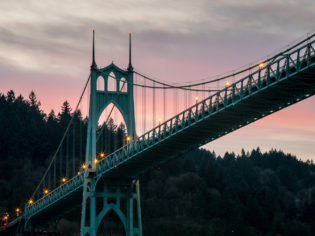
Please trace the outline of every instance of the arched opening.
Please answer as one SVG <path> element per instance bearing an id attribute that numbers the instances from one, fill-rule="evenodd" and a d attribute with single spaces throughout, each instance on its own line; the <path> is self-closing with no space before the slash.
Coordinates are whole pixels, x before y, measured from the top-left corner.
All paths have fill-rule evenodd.
<path id="1" fill-rule="evenodd" d="M 110 103 L 104 110 L 101 114 L 98 121 L 97 139 L 96 146 L 98 155 L 104 152 L 105 156 L 113 152 L 124 145 L 125 143 L 127 133 L 126 128 L 126 124 L 124 119 L 120 111 L 114 103 Z"/>
<path id="2" fill-rule="evenodd" d="M 119 91 L 122 92 L 127 92 L 127 80 L 125 78 L 121 78 L 123 79 L 120 79 L 119 87 Z"/>
<path id="3" fill-rule="evenodd" d="M 116 88 L 117 83 L 115 74 L 112 72 L 111 72 L 108 77 L 107 82 L 107 91 L 117 91 L 117 86 Z"/>
<path id="4" fill-rule="evenodd" d="M 96 89 L 99 91 L 105 91 L 105 85 L 104 87 L 105 82 L 104 84 L 104 79 L 101 75 L 100 77 L 98 77 L 96 85 Z"/>
<path id="5" fill-rule="evenodd" d="M 121 220 L 117 214 L 111 209 L 105 216 L 102 220 L 98 228 L 97 235 L 98 236 L 125 236 L 126 234 L 123 223 L 122 224 Z"/>

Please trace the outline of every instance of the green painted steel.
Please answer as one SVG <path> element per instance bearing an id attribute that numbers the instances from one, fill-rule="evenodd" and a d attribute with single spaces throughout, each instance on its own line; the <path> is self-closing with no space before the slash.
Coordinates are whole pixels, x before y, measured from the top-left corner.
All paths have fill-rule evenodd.
<path id="1" fill-rule="evenodd" d="M 96 91 L 91 95 L 90 118 L 89 129 L 90 135 L 86 162 L 90 164 L 90 170 L 76 176 L 52 191 L 47 195 L 36 201 L 30 206 L 26 206 L 22 218 L 26 226 L 31 219 L 36 219 L 49 214 L 58 206 L 63 206 L 66 212 L 66 201 L 85 208 L 86 203 L 84 199 L 90 198 L 90 214 L 92 225 L 87 227 L 84 222 L 81 234 L 88 232 L 91 236 L 96 234 L 99 223 L 106 213 L 111 209 L 119 216 L 126 230 L 126 235 L 142 235 L 141 226 L 140 194 L 137 179 L 140 173 L 151 167 L 159 164 L 236 130 L 266 116 L 309 97 L 315 94 L 315 40 L 290 51 L 288 54 L 276 58 L 261 69 L 258 69 L 244 78 L 219 91 L 154 128 L 139 137 L 134 134 L 135 127 L 129 124 L 135 121 L 125 116 L 127 127 L 129 123 L 128 133 L 133 134 L 134 139 L 126 145 L 103 159 L 95 166 L 92 158 L 96 155 L 95 147 L 96 123 L 100 113 L 108 104 L 109 98 L 123 111 L 126 107 L 127 100 L 115 100 L 114 94 Z M 116 199 L 122 197 L 127 201 L 137 200 L 137 209 L 138 227 L 131 223 L 135 217 L 130 207 L 129 213 L 123 215 L 119 212 L 120 208 L 117 204 L 106 203 L 100 213 L 95 213 L 94 204 L 97 197 L 102 197 L 105 201 L 110 196 Z M 126 71 L 120 69 L 113 64 L 103 69 L 97 69 L 94 59 L 91 68 L 91 89 L 96 88 L 96 79 L 100 76 L 108 77 L 109 72 L 115 71 L 117 78 L 124 76 L 132 81 L 132 70 Z M 135 185 L 135 192 L 131 195 L 126 194 L 122 196 L 119 191 L 113 192 L 107 190 L 110 188 L 119 189 L 122 185 L 129 186 Z M 95 186 L 101 186 L 104 191 L 95 191 Z M 128 92 L 132 86 L 133 82 L 128 82 Z M 83 189 L 86 195 L 81 203 Z M 14 227 L 17 223 L 12 222 L 9 227 Z M 118 179 L 122 181 L 110 182 Z"/>
<path id="2" fill-rule="evenodd" d="M 114 187 L 118 190 L 110 194 L 107 181 L 99 183 L 98 179 L 94 179 L 96 168 L 95 160 L 96 156 L 96 134 L 98 122 L 102 112 L 112 103 L 119 109 L 126 123 L 128 135 L 134 139 L 136 137 L 135 122 L 133 88 L 133 71 L 131 63 L 131 35 L 129 35 L 129 42 L 130 50 L 128 71 L 121 69 L 113 64 L 99 70 L 95 62 L 94 43 L 94 30 L 93 33 L 93 58 L 91 68 L 90 93 L 89 115 L 87 136 L 86 157 L 85 163 L 88 168 L 84 176 L 84 181 L 82 203 L 81 220 L 80 235 L 84 236 L 87 234 L 90 236 L 96 236 L 98 229 L 99 223 L 109 210 L 113 209 L 120 218 L 124 225 L 127 236 L 142 236 L 142 230 L 134 227 L 133 220 L 134 216 L 133 209 L 134 194 L 129 190 L 124 196 L 120 196 L 121 192 L 119 190 L 121 183 L 117 183 Z M 103 185 L 104 191 L 101 195 L 104 205 L 100 213 L 96 213 L 96 201 L 98 196 L 97 185 Z M 126 217 L 120 209 L 120 198 L 126 199 L 127 210 Z M 115 77 L 115 88 L 112 92 L 109 88 L 108 81 L 112 72 Z M 116 204 L 112 204 L 108 203 L 108 198 L 112 195 L 116 200 Z M 97 88 L 97 80 L 103 80 L 104 88 Z M 127 91 L 122 91 L 119 85 L 127 83 Z M 128 178 L 124 180 L 128 185 L 132 186 L 131 182 L 135 181 Z M 140 208 L 139 201 L 140 195 L 136 195 L 137 203 Z M 112 179 L 109 184 L 113 185 Z M 138 222 L 142 219 L 140 215 Z M 89 208 L 89 214 L 87 211 Z"/>

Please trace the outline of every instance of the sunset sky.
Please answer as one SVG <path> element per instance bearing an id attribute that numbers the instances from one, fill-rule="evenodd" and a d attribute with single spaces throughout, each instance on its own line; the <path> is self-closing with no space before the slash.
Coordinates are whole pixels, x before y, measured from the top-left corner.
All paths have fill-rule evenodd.
<path id="1" fill-rule="evenodd" d="M 0 92 L 5 93 L 11 89 L 27 98 L 32 89 L 42 103 L 41 107 L 47 114 L 52 109 L 59 113 L 63 101 L 68 100 L 74 108 L 89 74 L 91 60 L 91 44 L 92 28 L 96 28 L 96 61 L 99 67 L 105 66 L 113 61 L 119 66 L 126 69 L 128 62 L 128 32 L 133 32 L 133 67 L 138 71 L 170 83 L 183 83 L 208 78 L 231 71 L 254 62 L 286 47 L 290 44 L 315 32 L 315 0 L 267 0 L 263 1 L 251 0 L 172 0 L 162 0 L 76 1 L 72 0 L 58 1 L 13 0 L 0 2 Z M 205 146 L 208 149 L 220 154 L 230 150 L 239 153 L 242 148 L 249 151 L 258 146 L 264 151 L 274 148 L 282 150 L 287 153 L 291 153 L 304 160 L 315 159 L 315 97 L 306 100 L 238 130 Z"/>

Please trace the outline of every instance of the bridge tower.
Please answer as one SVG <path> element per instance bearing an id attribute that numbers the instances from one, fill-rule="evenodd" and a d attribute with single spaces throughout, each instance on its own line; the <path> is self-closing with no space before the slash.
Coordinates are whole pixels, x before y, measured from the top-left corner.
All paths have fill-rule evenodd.
<path id="1" fill-rule="evenodd" d="M 127 236 L 142 236 L 142 230 L 139 183 L 139 179 L 98 179 L 95 173 L 96 167 L 95 159 L 97 154 L 96 151 L 96 133 L 98 121 L 102 113 L 111 102 L 118 108 L 122 115 L 127 127 L 127 134 L 132 138 L 136 137 L 133 89 L 133 69 L 131 61 L 131 34 L 129 34 L 129 64 L 126 71 L 118 67 L 113 63 L 106 67 L 98 69 L 95 60 L 95 32 L 93 29 L 93 42 L 92 63 L 90 69 L 90 91 L 89 114 L 86 150 L 86 158 L 85 163 L 88 168 L 85 174 L 85 180 L 83 194 L 81 220 L 80 236 L 96 236 L 98 229 L 103 218 L 111 211 L 115 213 L 121 221 Z M 116 89 L 109 92 L 108 81 L 112 72 L 116 80 Z M 104 80 L 104 87 L 100 89 L 96 87 L 98 79 Z M 121 90 L 121 82 L 124 83 L 127 89 Z"/>

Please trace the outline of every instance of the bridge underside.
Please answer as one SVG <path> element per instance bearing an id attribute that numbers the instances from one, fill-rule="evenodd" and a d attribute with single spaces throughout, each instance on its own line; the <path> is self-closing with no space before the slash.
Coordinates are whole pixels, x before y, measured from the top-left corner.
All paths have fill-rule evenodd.
<path id="1" fill-rule="evenodd" d="M 231 99 L 229 102 L 230 106 L 226 106 L 223 110 L 212 111 L 211 115 L 206 113 L 204 118 L 200 117 L 192 129 L 187 126 L 187 128 L 179 129 L 178 134 L 174 134 L 158 142 L 158 145 L 153 145 L 136 156 L 127 160 L 119 165 L 119 168 L 110 170 L 103 175 L 103 179 L 112 178 L 123 178 L 129 176 L 135 176 L 153 166 L 155 166 L 172 158 L 180 156 L 184 153 L 199 147 L 231 132 L 273 113 L 305 99 L 315 94 L 315 66 L 300 72 L 295 75 L 281 81 L 276 81 L 276 78 L 271 78 L 272 83 L 256 92 L 252 89 L 250 93 L 234 105 Z"/>

